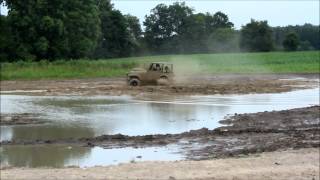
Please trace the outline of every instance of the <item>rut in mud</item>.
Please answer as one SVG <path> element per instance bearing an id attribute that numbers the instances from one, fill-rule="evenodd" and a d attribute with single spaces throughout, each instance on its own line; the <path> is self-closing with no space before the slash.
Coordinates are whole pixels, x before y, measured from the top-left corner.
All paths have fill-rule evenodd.
<path id="1" fill-rule="evenodd" d="M 168 86 L 149 86 L 131 87 L 126 84 L 126 78 L 104 78 L 86 79 L 64 80 L 48 80 L 26 81 L 1 81 L 1 92 L 8 92 L 12 91 L 17 94 L 48 95 L 121 95 L 145 96 L 150 95 L 189 95 L 202 94 L 206 95 L 211 94 L 235 94 L 258 93 L 272 93 L 285 92 L 297 89 L 314 87 L 315 83 L 319 84 L 313 80 L 319 79 L 318 74 L 234 74 L 218 74 L 214 75 L 200 75 L 186 76 L 184 82 L 177 82 Z"/>

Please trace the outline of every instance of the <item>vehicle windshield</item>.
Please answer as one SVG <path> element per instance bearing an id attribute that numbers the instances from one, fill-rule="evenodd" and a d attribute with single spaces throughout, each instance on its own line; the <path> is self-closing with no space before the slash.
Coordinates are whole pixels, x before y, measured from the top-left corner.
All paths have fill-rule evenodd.
<path id="1" fill-rule="evenodd" d="M 162 71 L 162 66 L 164 66 L 158 63 L 154 63 L 150 65 L 149 70 L 150 71 Z"/>

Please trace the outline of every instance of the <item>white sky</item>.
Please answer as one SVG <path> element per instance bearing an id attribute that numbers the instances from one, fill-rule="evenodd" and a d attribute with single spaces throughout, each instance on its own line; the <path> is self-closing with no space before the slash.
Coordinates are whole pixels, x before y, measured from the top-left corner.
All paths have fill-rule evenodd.
<path id="1" fill-rule="evenodd" d="M 258 20 L 267 20 L 270 26 L 301 25 L 305 23 L 310 23 L 315 25 L 319 25 L 319 12 L 320 4 L 318 0 L 293 0 L 289 1 L 279 0 L 269 0 L 265 1 L 261 0 L 248 0 L 244 1 L 240 0 L 186 0 L 186 5 L 187 5 L 195 9 L 195 12 L 207 12 L 214 13 L 218 11 L 221 11 L 225 13 L 229 16 L 230 21 L 234 23 L 237 29 L 249 22 L 251 18 Z M 168 5 L 177 1 L 171 0 L 162 1 L 160 0 L 111 0 L 115 8 L 119 10 L 124 14 L 130 14 L 136 16 L 140 19 L 140 23 L 142 23 L 146 14 L 150 14 L 150 10 L 158 4 L 163 3 Z M 5 7 L 1 7 L 1 14 L 7 14 L 7 10 Z M 178 0 L 180 2 L 184 1 Z"/>

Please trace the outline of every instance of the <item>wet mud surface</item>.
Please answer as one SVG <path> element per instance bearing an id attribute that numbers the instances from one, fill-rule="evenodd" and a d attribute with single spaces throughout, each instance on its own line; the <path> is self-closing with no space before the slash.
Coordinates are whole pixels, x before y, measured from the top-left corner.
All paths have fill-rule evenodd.
<path id="1" fill-rule="evenodd" d="M 40 118 L 38 114 L 30 113 L 1 113 L 0 118 L 0 126 L 7 125 L 25 125 L 38 124 L 42 124 L 46 122 Z"/>
<path id="2" fill-rule="evenodd" d="M 42 136 L 31 139 L 22 139 L 4 140 L 0 142 L 0 147 L 14 147 L 14 145 L 27 145 L 32 148 L 39 145 L 48 148 L 55 145 L 62 145 L 67 147 L 76 146 L 91 149 L 98 148 L 102 149 L 129 148 L 135 149 L 158 148 L 174 145 L 185 160 L 200 160 L 230 157 L 239 157 L 254 153 L 315 147 L 320 148 L 320 106 L 316 103 L 310 103 L 299 107 L 315 105 L 316 106 L 286 110 L 262 112 L 246 114 L 233 114 L 220 121 L 224 126 L 215 129 L 197 128 L 211 126 L 200 126 L 190 131 L 177 134 L 154 134 L 135 136 L 120 134 L 111 135 L 106 132 L 99 136 L 92 132 L 89 136 L 84 135 L 76 136 L 72 133 L 73 138 L 61 137 L 56 137 L 52 139 L 47 139 Z M 186 95 L 244 94 L 257 93 L 276 93 L 309 88 L 319 87 L 319 74 L 263 74 L 259 75 L 241 74 L 231 74 L 227 75 L 215 75 L 187 77 L 183 80 L 167 86 L 150 86 L 130 87 L 126 85 L 125 78 L 106 78 L 63 80 L 12 81 L 1 81 L 1 94 L 16 94 L 42 96 L 56 96 L 81 95 L 85 96 L 98 95 L 128 95 L 143 100 L 153 100 L 163 96 L 168 99 L 175 97 Z M 17 124 L 21 128 L 37 126 L 44 122 L 37 113 L 1 113 L 0 126 L 7 128 Z M 78 107 L 80 101 L 70 101 L 73 109 L 85 110 Z M 263 103 L 267 104 L 268 97 L 264 98 Z M 294 98 L 296 101 L 288 100 L 294 103 L 300 98 Z M 186 121 L 194 121 L 197 119 L 186 119 Z M 63 107 L 58 111 L 67 109 L 60 103 Z M 264 105 L 262 111 L 267 110 Z M 240 106 L 244 109 L 248 106 Z M 139 154 L 139 158 L 145 155 Z M 285 100 L 280 98 L 279 102 Z M 104 106 L 104 102 L 99 102 Z M 238 113 L 242 111 L 232 111 Z"/>
<path id="3" fill-rule="evenodd" d="M 165 86 L 151 86 L 153 85 L 134 87 L 127 86 L 125 78 L 104 78 L 86 79 L 64 80 L 57 80 L 17 81 L 1 81 L 1 89 L 2 93 L 7 93 L 39 95 L 125 95 L 141 96 L 156 95 L 191 95 L 202 94 L 206 95 L 211 94 L 234 94 L 257 93 L 270 93 L 285 92 L 296 89 L 310 88 L 315 84 L 314 79 L 319 79 L 319 74 L 230 74 L 226 75 L 218 74 L 216 75 L 203 75 L 185 76 L 182 80 L 178 79 L 172 84 Z"/>
<path id="4" fill-rule="evenodd" d="M 320 147 L 320 105 L 310 107 L 279 111 L 263 112 L 248 114 L 236 114 L 220 122 L 227 125 L 225 126 L 211 130 L 205 128 L 177 134 L 165 134 L 137 136 L 129 136 L 120 134 L 112 135 L 104 135 L 91 138 L 44 140 L 32 140 L 2 141 L 0 145 L 28 145 L 51 144 L 73 144 L 92 147 L 97 146 L 109 149 L 120 147 L 132 147 L 136 148 L 145 147 L 162 146 L 170 144 L 176 144 L 180 146 L 187 159 L 198 160 L 236 156 L 242 156 L 251 153 L 255 153 L 289 149 L 315 147 Z"/>

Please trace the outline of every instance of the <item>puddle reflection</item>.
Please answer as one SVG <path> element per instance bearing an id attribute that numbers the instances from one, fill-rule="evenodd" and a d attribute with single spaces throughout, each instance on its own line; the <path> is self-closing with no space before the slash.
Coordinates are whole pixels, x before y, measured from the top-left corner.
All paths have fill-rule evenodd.
<path id="1" fill-rule="evenodd" d="M 1 140 L 36 139 L 58 139 L 69 138 L 92 137 L 104 134 L 113 134 L 120 133 L 128 135 L 139 135 L 163 133 L 178 133 L 204 127 L 211 129 L 221 126 L 218 121 L 229 114 L 240 113 L 251 113 L 265 111 L 289 109 L 319 104 L 319 88 L 274 94 L 228 95 L 173 97 L 154 100 L 150 99 L 141 100 L 132 98 L 128 96 L 120 96 L 116 97 L 104 96 L 83 97 L 79 96 L 35 96 L 1 95 L 1 113 L 33 113 L 38 114 L 49 122 L 44 124 L 30 125 L 1 126 Z M 104 149 L 97 147 L 91 148 L 75 146 L 71 147 L 59 145 L 52 145 L 42 146 L 0 146 L 0 157 L 1 165 L 7 165 L 37 167 L 41 166 L 60 167 L 72 165 L 83 167 L 88 166 L 117 164 L 123 162 L 153 160 L 179 160 L 183 158 L 177 146 L 156 147 L 137 149 L 132 148 Z"/>
<path id="2" fill-rule="evenodd" d="M 230 95 L 197 96 L 179 97 L 170 97 L 173 99 L 159 99 L 156 101 L 134 99 L 128 96 L 95 96 L 91 97 L 73 96 L 30 96 L 8 95 L 1 95 L 1 113 L 31 113 L 40 114 L 41 118 L 45 119 L 50 122 L 45 124 L 18 126 L 1 126 L 1 140 L 34 139 L 52 139 L 90 137 L 106 134 L 113 134 L 120 133 L 128 135 L 162 134 L 167 133 L 179 133 L 190 130 L 205 127 L 212 129 L 220 126 L 219 121 L 229 114 L 240 113 L 252 113 L 261 111 L 280 110 L 302 107 L 319 104 L 319 89 L 314 89 L 302 90 L 284 93 L 272 94 Z"/>
<path id="3" fill-rule="evenodd" d="M 26 145 L 28 146 L 6 146 L 0 147 L 1 154 L 0 159 L 1 166 L 30 167 L 55 167 L 57 168 L 69 166 L 90 167 L 101 165 L 113 165 L 123 163 L 153 160 L 151 161 L 160 160 L 180 160 L 184 158 L 181 154 L 177 153 L 178 147 L 173 145 L 162 147 L 134 148 L 128 147 L 129 148 L 106 149 L 98 147 L 93 148 L 76 146 L 54 145 L 45 145 L 47 146 L 40 145 L 32 146 Z"/>

